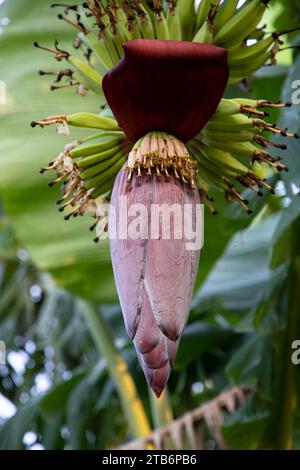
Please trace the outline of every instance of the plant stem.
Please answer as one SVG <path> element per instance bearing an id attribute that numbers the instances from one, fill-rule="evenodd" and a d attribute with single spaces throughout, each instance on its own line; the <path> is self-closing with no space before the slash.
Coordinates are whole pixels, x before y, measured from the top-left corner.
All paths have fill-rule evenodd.
<path id="1" fill-rule="evenodd" d="M 300 300 L 300 243 L 299 239 L 300 227 L 300 220 L 299 218 L 293 227 L 291 251 L 292 251 L 292 261 L 287 285 L 288 293 L 288 303 L 287 324 L 284 351 L 283 370 L 282 385 L 279 404 L 280 408 L 279 413 L 280 413 L 278 425 L 278 430 L 276 446 L 277 449 L 288 450 L 292 449 L 292 436 L 294 416 L 297 406 L 296 377 L 296 370 L 297 366 L 292 363 L 291 356 L 291 345 L 296 338 L 299 330 L 299 325 L 298 321 Z"/>
<path id="2" fill-rule="evenodd" d="M 80 301 L 82 314 L 87 323 L 88 327 L 98 349 L 107 362 L 107 366 L 112 380 L 117 390 L 126 419 L 132 435 L 137 439 L 147 436 L 152 432 L 142 403 L 136 389 L 135 385 L 124 360 L 115 347 L 111 333 L 106 323 L 101 314 L 96 311 L 94 307 L 90 304 Z"/>
<path id="3" fill-rule="evenodd" d="M 168 389 L 166 387 L 159 399 L 154 394 L 150 387 L 148 387 L 150 400 L 152 419 L 154 428 L 157 429 L 165 427 L 173 421 L 173 414 L 169 399 Z M 164 438 L 164 450 L 174 450 L 174 444 L 170 435 Z"/>
<path id="4" fill-rule="evenodd" d="M 173 415 L 169 400 L 169 396 L 167 387 L 163 392 L 160 398 L 158 400 L 152 390 L 148 387 L 149 391 L 152 419 L 154 428 L 157 429 L 163 427 L 167 425 L 173 421 Z"/>

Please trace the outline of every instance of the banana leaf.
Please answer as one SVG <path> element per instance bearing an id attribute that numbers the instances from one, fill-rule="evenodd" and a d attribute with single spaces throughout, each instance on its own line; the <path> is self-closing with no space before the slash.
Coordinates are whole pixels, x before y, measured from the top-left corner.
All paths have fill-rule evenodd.
<path id="1" fill-rule="evenodd" d="M 42 44 L 52 47 L 54 39 L 59 39 L 61 47 L 69 47 L 75 31 L 57 20 L 55 10 L 50 8 L 51 0 L 39 1 L 20 0 L 16 2 L 6 2 L 0 6 L 0 17 L 8 18 L 10 23 L 4 27 L 0 39 L 1 56 L 0 60 L 1 80 L 6 86 L 6 105 L 0 105 L 0 126 L 1 130 L 0 151 L 0 196 L 3 200 L 5 212 L 10 218 L 19 243 L 26 248 L 37 265 L 52 274 L 57 284 L 83 297 L 102 302 L 109 302 L 116 299 L 109 256 L 107 240 L 96 245 L 92 242 L 93 236 L 88 230 L 91 221 L 86 217 L 66 222 L 55 206 L 55 200 L 59 198 L 59 188 L 47 188 L 47 177 L 39 174 L 39 169 L 53 159 L 63 148 L 66 143 L 81 137 L 82 133 L 75 131 L 67 138 L 56 135 L 55 129 L 31 129 L 29 124 L 32 120 L 55 114 L 61 114 L 84 111 L 98 112 L 100 103 L 98 98 L 91 94 L 85 97 L 76 95 L 74 90 L 56 91 L 49 93 L 49 77 L 40 77 L 37 70 L 56 71 L 67 67 L 65 63 L 56 63 L 51 54 L 33 48 L 33 42 L 37 40 Z"/>

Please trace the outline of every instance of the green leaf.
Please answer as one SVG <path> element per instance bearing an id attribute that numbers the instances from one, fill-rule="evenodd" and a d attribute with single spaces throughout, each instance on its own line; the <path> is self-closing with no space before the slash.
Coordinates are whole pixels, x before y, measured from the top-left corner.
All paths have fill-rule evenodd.
<path id="1" fill-rule="evenodd" d="M 222 306 L 225 311 L 232 312 L 242 312 L 257 307 L 264 299 L 268 298 L 281 280 L 284 273 L 284 267 L 273 271 L 269 267 L 269 259 L 272 242 L 276 232 L 280 218 L 280 213 L 267 218 L 261 222 L 257 222 L 246 229 L 239 232 L 232 238 L 223 255 L 218 261 L 210 274 L 196 295 L 192 305 L 193 309 L 200 311 L 210 308 Z"/>
<path id="2" fill-rule="evenodd" d="M 17 413 L 11 418 L 2 426 L 0 428 L 0 450 L 19 450 L 24 449 L 23 440 L 24 435 L 26 431 L 30 430 L 31 427 L 34 427 L 35 421 L 38 413 L 39 403 L 39 398 L 32 398 L 29 403 L 29 404 L 19 407 Z"/>
<path id="3" fill-rule="evenodd" d="M 222 428 L 222 434 L 230 448 L 237 450 L 254 450 L 259 448 L 261 440 L 265 431 L 268 422 L 269 414 L 268 410 L 263 402 L 256 403 L 254 397 L 250 397 L 246 401 L 244 405 L 240 408 L 237 411 L 233 416 L 227 418 Z"/>
<path id="4" fill-rule="evenodd" d="M 0 145 L 0 193 L 4 201 L 5 211 L 12 221 L 13 228 L 20 243 L 25 246 L 38 266 L 52 274 L 58 285 L 66 288 L 78 295 L 99 301 L 111 301 L 116 299 L 107 241 L 96 245 L 92 242 L 92 235 L 88 230 L 91 221 L 86 217 L 66 222 L 58 211 L 54 201 L 59 197 L 59 189 L 47 187 L 47 177 L 39 175 L 39 169 L 50 161 L 62 150 L 67 141 L 65 137 L 58 137 L 54 128 L 44 129 L 30 129 L 30 121 L 50 115 L 85 111 L 98 112 L 99 106 L 98 98 L 91 94 L 83 98 L 70 90 L 52 92 L 48 91 L 49 79 L 38 75 L 38 70 L 59 70 L 67 66 L 63 63 L 56 63 L 51 54 L 33 48 L 33 42 L 37 40 L 46 45 L 51 46 L 56 38 L 60 40 L 61 46 L 69 48 L 75 32 L 57 19 L 55 11 L 50 9 L 51 0 L 40 2 L 33 2 L 29 0 L 20 0 L 16 2 L 6 2 L 1 8 L 2 14 L 10 18 L 11 24 L 0 37 L 1 59 L 1 79 L 7 84 L 7 104 L 0 107 L 1 140 Z M 68 140 L 72 141 L 83 136 L 81 131 L 74 130 Z"/>
<path id="5" fill-rule="evenodd" d="M 291 132 L 300 133 L 300 104 L 295 104 L 295 99 L 293 99 L 293 93 L 298 90 L 293 87 L 293 83 L 299 80 L 300 70 L 300 55 L 292 66 L 291 66 L 283 87 L 281 97 L 284 102 L 294 102 L 293 106 L 283 109 L 281 114 L 280 125 L 283 128 L 288 128 Z M 282 179 L 289 185 L 292 181 L 298 185 L 300 184 L 300 160 L 299 156 L 300 150 L 300 139 L 287 139 L 282 137 L 276 141 L 278 142 L 288 144 L 288 150 L 284 152 L 284 159 L 290 170 L 289 173 L 282 174 Z M 297 97 L 300 95 L 297 91 Z"/>
<path id="6" fill-rule="evenodd" d="M 52 420 L 56 419 L 58 415 L 64 414 L 66 408 L 69 397 L 74 388 L 80 383 L 86 374 L 86 370 L 77 372 L 71 379 L 60 383 L 52 387 L 50 391 L 41 399 L 40 406 L 40 411 L 45 418 Z"/>
<path id="7" fill-rule="evenodd" d="M 292 202 L 289 207 L 284 210 L 281 215 L 275 235 L 273 241 L 273 245 L 271 255 L 271 260 L 270 265 L 272 269 L 276 269 L 281 265 L 289 261 L 292 254 L 291 251 L 291 239 L 293 228 L 295 222 L 300 216 L 300 202 L 299 198 L 295 198 Z"/>
<path id="8" fill-rule="evenodd" d="M 236 384 L 240 385 L 241 384 L 252 389 L 255 387 L 265 398 L 270 398 L 270 391 L 272 366 L 271 343 L 269 336 L 259 334 L 255 334 L 237 350 L 230 360 L 226 367 L 226 373 L 230 380 Z"/>
<path id="9" fill-rule="evenodd" d="M 185 330 L 182 337 L 178 353 L 174 367 L 176 369 L 184 367 L 205 353 L 210 352 L 217 348 L 221 348 L 230 345 L 234 337 L 234 334 L 232 330 L 210 325 L 200 322 L 196 322 L 188 325 Z"/>

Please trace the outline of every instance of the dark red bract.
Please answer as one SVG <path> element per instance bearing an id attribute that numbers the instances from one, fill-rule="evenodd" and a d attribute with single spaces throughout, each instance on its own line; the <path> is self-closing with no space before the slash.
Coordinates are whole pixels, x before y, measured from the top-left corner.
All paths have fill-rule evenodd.
<path id="1" fill-rule="evenodd" d="M 213 45 L 196 43 L 159 40 L 147 40 L 140 39 L 127 42 L 124 46 L 124 56 L 117 65 L 106 74 L 103 81 L 103 89 L 107 100 L 115 116 L 126 135 L 133 143 L 148 132 L 155 130 L 169 132 L 185 143 L 195 137 L 205 125 L 216 109 L 223 95 L 228 79 L 229 74 L 227 60 L 227 50 Z"/>

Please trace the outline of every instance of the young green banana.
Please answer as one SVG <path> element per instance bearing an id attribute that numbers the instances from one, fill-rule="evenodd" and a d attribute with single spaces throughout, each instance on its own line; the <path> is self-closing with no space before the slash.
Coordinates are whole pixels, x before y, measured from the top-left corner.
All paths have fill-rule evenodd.
<path id="1" fill-rule="evenodd" d="M 114 183 L 116 174 L 114 173 L 105 181 L 98 185 L 91 191 L 90 195 L 92 199 L 96 199 L 99 197 L 108 193 L 112 190 Z"/>
<path id="2" fill-rule="evenodd" d="M 73 159 L 82 158 L 79 163 L 82 167 L 91 165 L 95 160 L 96 155 L 98 160 L 98 154 L 101 154 L 106 151 L 110 151 L 114 146 L 119 145 L 124 142 L 124 138 L 106 133 L 103 133 L 102 135 L 89 141 L 85 141 L 85 142 L 77 146 L 68 153 Z M 86 159 L 82 157 L 90 157 Z"/>
<path id="3" fill-rule="evenodd" d="M 80 178 L 84 181 L 94 177 L 102 173 L 109 168 L 119 161 L 121 158 L 124 163 L 124 158 L 126 158 L 126 155 L 120 150 L 115 153 L 109 158 L 104 160 L 85 169 L 80 173 Z"/>
<path id="4" fill-rule="evenodd" d="M 94 51 L 95 55 L 101 64 L 102 64 L 106 71 L 113 67 L 113 62 L 109 53 L 106 48 L 103 40 L 99 40 L 95 34 L 91 32 L 87 33 L 89 34 L 84 35 L 83 33 L 79 33 L 79 37 Z"/>
<path id="5" fill-rule="evenodd" d="M 238 132 L 222 132 L 210 131 L 209 129 L 205 128 L 206 129 L 202 130 L 198 137 L 201 141 L 203 136 L 204 137 L 214 142 L 217 141 L 224 143 L 222 142 L 249 142 L 253 141 L 256 135 L 255 132 L 244 131 Z"/>
<path id="6" fill-rule="evenodd" d="M 139 28 L 141 32 L 142 38 L 147 39 L 154 39 L 155 37 L 155 33 L 151 17 L 149 14 L 148 10 L 139 2 L 135 1 L 134 3 L 139 20 Z"/>
<path id="7" fill-rule="evenodd" d="M 92 167 L 97 166 L 97 164 L 108 160 L 112 157 L 119 152 L 123 152 L 124 155 L 129 152 L 130 148 L 127 144 L 118 144 L 106 150 L 102 150 L 102 152 L 81 158 L 76 160 L 76 164 L 78 168 L 85 169 Z"/>
<path id="8" fill-rule="evenodd" d="M 250 75 L 254 72 L 259 69 L 266 64 L 268 60 L 272 58 L 272 54 L 269 50 L 251 61 L 247 62 L 243 64 L 236 65 L 232 65 L 230 68 L 230 78 L 231 82 L 233 80 L 242 79 Z"/>
<path id="9" fill-rule="evenodd" d="M 240 174 L 238 169 L 234 170 L 230 169 L 223 164 L 219 164 L 215 161 L 211 161 L 210 159 L 205 156 L 198 142 L 194 140 L 189 143 L 188 148 L 190 152 L 197 161 L 198 162 L 210 171 L 217 174 L 229 177 L 235 177 Z"/>
<path id="10" fill-rule="evenodd" d="M 213 131 L 222 132 L 226 131 L 227 132 L 239 132 L 243 130 L 247 130 L 251 131 L 256 125 L 256 120 L 251 119 L 246 116 L 242 114 L 238 114 L 234 115 L 230 115 L 220 116 L 214 115 L 210 121 L 206 124 L 205 129 Z"/>
<path id="11" fill-rule="evenodd" d="M 71 126 L 107 130 L 120 130 L 119 126 L 116 120 L 97 114 L 90 113 L 86 113 L 82 112 L 83 113 L 77 113 L 70 115 L 66 115 L 66 120 L 67 124 L 71 125 Z"/>
<path id="12" fill-rule="evenodd" d="M 213 28 L 211 23 L 207 20 L 206 19 L 196 34 L 193 39 L 193 42 L 204 43 L 212 44 L 213 40 Z"/>
<path id="13" fill-rule="evenodd" d="M 157 39 L 168 40 L 170 40 L 170 33 L 169 31 L 167 22 L 163 10 L 159 13 L 155 14 L 155 20 L 154 24 L 155 30 L 155 34 Z"/>
<path id="14" fill-rule="evenodd" d="M 182 40 L 190 40 L 192 34 L 194 30 L 196 20 L 196 16 L 194 6 L 194 0 L 177 0 L 177 7 L 180 18 L 182 35 Z"/>
<path id="15" fill-rule="evenodd" d="M 218 120 L 218 115 L 230 115 L 237 114 L 241 113 L 241 104 L 236 101 L 237 100 L 231 99 L 227 99 L 223 98 L 220 102 L 218 107 L 214 115 Z"/>
<path id="16" fill-rule="evenodd" d="M 220 167 L 224 167 L 234 172 L 242 174 L 248 174 L 248 168 L 235 158 L 227 151 L 220 149 L 211 147 L 202 142 L 198 141 L 199 148 L 206 158 Z"/>
<path id="17" fill-rule="evenodd" d="M 222 142 L 217 140 L 213 140 L 203 136 L 201 140 L 206 146 L 211 147 L 215 149 L 223 150 L 233 155 L 240 157 L 246 156 L 250 158 L 253 156 L 254 152 L 258 150 L 257 146 L 250 142 L 234 142 L 226 141 Z"/>
<path id="18" fill-rule="evenodd" d="M 220 7 L 219 11 L 216 17 L 216 24 L 217 30 L 218 30 L 232 18 L 236 12 L 237 6 L 239 2 L 239 0 L 224 0 Z"/>
<path id="19" fill-rule="evenodd" d="M 227 23 L 223 25 L 219 31 L 216 34 L 214 38 L 214 43 L 228 48 L 232 45 L 243 41 L 257 26 L 266 10 L 269 0 L 252 0 L 245 3 Z"/>
<path id="20" fill-rule="evenodd" d="M 221 176 L 205 167 L 202 163 L 198 162 L 199 168 L 199 177 L 205 181 L 208 185 L 216 188 L 220 190 L 225 192 L 227 191 L 229 186 Z"/>
<path id="21" fill-rule="evenodd" d="M 167 22 L 170 38 L 172 40 L 182 41 L 182 32 L 181 28 L 182 28 L 180 15 L 178 6 L 175 5 L 173 8 L 170 5 L 169 7 L 167 15 Z"/>
<path id="22" fill-rule="evenodd" d="M 206 20 L 207 20 L 208 15 L 212 5 L 214 5 L 218 2 L 216 0 L 212 1 L 213 0 L 201 0 L 198 7 L 196 19 L 196 28 L 197 30 L 201 28 Z"/>
<path id="23" fill-rule="evenodd" d="M 254 115 L 258 116 L 262 118 L 266 117 L 267 113 L 256 108 L 255 101 L 253 101 L 254 105 L 248 105 L 240 103 L 235 99 L 227 99 L 223 98 L 220 103 L 214 115 L 215 119 L 223 118 L 221 116 L 238 114 L 242 113 L 248 115 Z"/>
<path id="24" fill-rule="evenodd" d="M 122 154 L 114 164 L 109 166 L 106 170 L 88 180 L 87 181 L 84 185 L 85 189 L 88 190 L 93 189 L 95 186 L 103 184 L 106 180 L 117 174 L 118 172 L 124 164 L 125 163 L 125 159 Z"/>
<path id="25" fill-rule="evenodd" d="M 257 59 L 261 54 L 265 54 L 270 48 L 274 42 L 273 36 L 270 36 L 261 40 L 250 46 L 244 46 L 233 50 L 229 50 L 228 54 L 228 58 L 230 66 L 246 65 L 248 61 L 251 62 L 255 59 Z"/>
<path id="26" fill-rule="evenodd" d="M 86 62 L 75 56 L 70 54 L 67 58 L 67 60 L 76 70 L 79 74 L 85 81 L 89 83 L 90 88 L 97 93 L 99 89 L 101 90 L 102 79 L 103 77 L 94 69 Z"/>

